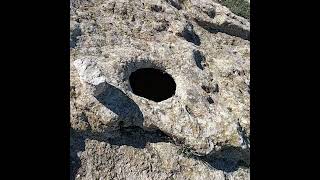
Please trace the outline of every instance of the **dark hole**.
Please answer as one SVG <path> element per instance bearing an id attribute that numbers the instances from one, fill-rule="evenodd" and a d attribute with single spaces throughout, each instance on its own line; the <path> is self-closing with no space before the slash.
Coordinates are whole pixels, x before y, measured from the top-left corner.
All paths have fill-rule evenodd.
<path id="1" fill-rule="evenodd" d="M 210 17 L 213 18 L 217 15 L 216 14 L 215 10 L 209 10 L 205 13 Z"/>
<path id="2" fill-rule="evenodd" d="M 190 25 L 184 29 L 182 33 L 182 36 L 189 42 L 193 43 L 198 46 L 201 44 L 200 38 L 199 37 L 194 31 L 192 26 Z"/>
<path id="3" fill-rule="evenodd" d="M 207 100 L 210 104 L 213 104 L 214 102 L 212 98 L 210 97 L 208 97 Z"/>
<path id="4" fill-rule="evenodd" d="M 163 12 L 164 11 L 162 7 L 157 5 L 151 5 L 151 10 L 157 12 L 161 12 L 159 11 Z"/>
<path id="5" fill-rule="evenodd" d="M 191 115 L 193 115 L 191 109 L 187 106 L 185 106 L 187 112 Z"/>
<path id="6" fill-rule="evenodd" d="M 201 52 L 197 50 L 194 50 L 193 53 L 193 57 L 196 63 L 196 65 L 199 69 L 203 70 L 204 69 L 202 65 L 202 62 L 205 61 L 205 58 Z"/>
<path id="7" fill-rule="evenodd" d="M 212 89 L 210 87 L 203 85 L 201 87 L 206 93 L 210 93 Z"/>
<path id="8" fill-rule="evenodd" d="M 216 83 L 214 89 L 213 87 L 213 92 L 219 92 L 219 85 L 217 84 Z"/>
<path id="9" fill-rule="evenodd" d="M 129 78 L 130 83 L 133 93 L 139 96 L 158 102 L 162 101 L 171 97 L 175 94 L 176 85 L 172 77 L 168 74 L 160 70 L 152 68 L 142 68 L 144 69 L 139 69 L 131 74 Z"/>
<path id="10" fill-rule="evenodd" d="M 179 0 L 178 2 L 174 0 L 167 0 L 168 3 L 173 6 L 177 9 L 179 10 L 182 9 L 181 5 L 179 4 Z"/>

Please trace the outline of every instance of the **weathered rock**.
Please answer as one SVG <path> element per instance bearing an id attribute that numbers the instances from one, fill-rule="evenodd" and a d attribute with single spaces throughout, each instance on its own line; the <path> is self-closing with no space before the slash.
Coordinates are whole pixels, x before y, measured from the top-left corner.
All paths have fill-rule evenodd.
<path id="1" fill-rule="evenodd" d="M 95 59 L 87 58 L 79 59 L 75 61 L 74 62 L 74 66 L 77 68 L 80 79 L 84 85 L 85 84 L 89 90 L 89 92 L 92 92 L 92 95 L 96 97 L 97 96 L 99 95 L 107 89 L 106 77 L 105 77 L 97 66 L 94 60 Z"/>
<path id="2" fill-rule="evenodd" d="M 82 140 L 82 151 L 76 154 L 72 154 L 73 159 L 79 158 L 81 162 L 72 161 L 74 165 L 79 167 L 77 175 L 75 175 L 75 179 L 182 179 L 209 179 L 216 180 L 228 178 L 231 179 L 248 179 L 248 170 L 236 164 L 234 171 L 228 170 L 219 157 L 215 159 L 205 159 L 208 157 L 200 157 L 189 155 L 186 149 L 175 145 L 169 142 L 164 136 L 157 133 L 152 133 L 144 132 L 138 129 L 120 131 L 120 134 L 114 134 L 112 138 L 102 135 L 86 134 L 87 139 L 83 138 L 74 139 L 72 142 Z M 229 150 L 228 154 L 236 153 Z M 77 137 L 79 132 L 73 132 Z M 223 156 L 221 153 L 216 156 Z M 151 140 L 155 141 L 149 142 Z"/>
<path id="3" fill-rule="evenodd" d="M 107 179 L 120 179 L 125 178 L 141 180 L 142 179 L 157 179 L 162 180 L 169 179 L 213 179 L 215 180 L 224 179 L 224 175 L 222 171 L 218 171 L 210 170 L 203 162 L 188 158 L 183 157 L 183 155 L 178 155 L 178 149 L 170 143 L 150 143 L 144 150 L 138 150 L 132 147 L 124 146 L 113 148 L 108 144 L 93 141 L 86 143 L 86 150 L 79 156 L 83 159 L 82 170 L 87 172 L 81 173 L 86 175 L 85 179 L 94 179 L 98 178 Z M 177 154 L 176 156 L 171 156 L 171 154 Z M 99 170 L 104 169 L 103 173 Z M 195 168 L 198 171 L 194 171 Z"/>
<path id="4" fill-rule="evenodd" d="M 86 1 L 74 1 L 71 13 L 71 85 L 71 127 L 78 131 L 98 133 L 102 136 L 113 137 L 115 132 L 127 127 L 138 127 L 144 130 L 144 133 L 160 131 L 173 140 L 165 143 L 157 142 L 151 144 L 155 147 L 160 147 L 166 156 L 171 157 L 170 163 L 181 162 L 175 148 L 188 147 L 193 155 L 208 157 L 226 147 L 236 147 L 240 151 L 249 149 L 250 145 L 249 139 L 250 135 L 249 106 L 250 59 L 249 22 L 245 19 L 235 15 L 227 8 L 211 1 L 206 0 L 162 1 L 150 0 L 134 1 L 124 0 L 120 1 L 112 0 L 90 0 Z M 146 163 L 155 159 L 146 156 L 151 150 L 147 148 L 135 149 L 124 144 L 115 149 L 105 141 L 97 142 L 85 135 L 89 144 L 82 148 L 81 165 L 77 175 L 84 179 L 98 178 L 107 179 L 119 179 L 123 178 L 140 179 L 164 179 L 168 178 L 179 179 L 224 179 L 227 174 L 215 168 L 207 168 L 198 161 L 186 157 L 184 161 L 189 161 L 199 165 L 192 168 L 190 163 L 191 174 L 171 166 L 165 170 L 159 168 L 165 164 L 160 162 L 150 163 L 160 169 L 144 171 L 140 167 L 134 168 L 135 164 Z M 142 68 L 153 68 L 160 69 L 171 75 L 176 84 L 175 95 L 159 103 L 134 94 L 130 86 L 129 79 L 131 73 Z M 248 180 L 248 171 L 244 170 L 237 174 L 238 170 L 228 173 L 228 179 L 242 176 Z M 122 162 L 123 167 L 118 163 L 108 161 L 107 158 L 119 158 L 127 162 Z M 125 152 L 120 157 L 118 148 Z M 130 159 L 134 165 L 128 165 L 129 161 L 124 159 Z M 105 153 L 109 153 L 106 160 Z"/>
<path id="5" fill-rule="evenodd" d="M 250 23 L 245 18 L 238 16 L 234 14 L 227 8 L 216 3 L 205 0 L 190 0 L 188 6 L 187 12 L 190 14 L 197 24 L 210 32 L 216 33 L 217 32 L 221 32 L 246 39 L 250 39 Z"/>

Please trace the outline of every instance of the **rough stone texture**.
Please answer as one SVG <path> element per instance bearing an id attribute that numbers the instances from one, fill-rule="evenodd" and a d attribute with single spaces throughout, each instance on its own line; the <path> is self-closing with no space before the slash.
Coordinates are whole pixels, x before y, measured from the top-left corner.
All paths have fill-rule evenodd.
<path id="1" fill-rule="evenodd" d="M 70 41 L 71 85 L 71 98 L 70 102 L 71 112 L 71 178 L 82 179 L 249 179 L 250 127 L 249 113 L 250 79 L 250 23 L 245 19 L 235 15 L 227 8 L 210 0 L 100 0 L 73 0 L 71 4 Z M 172 76 L 176 83 L 176 91 L 174 96 L 158 103 L 133 94 L 128 80 L 131 73 L 140 68 L 152 67 L 163 70 Z"/>
<path id="2" fill-rule="evenodd" d="M 75 61 L 74 60 L 74 65 L 77 69 L 80 77 L 81 82 L 86 85 L 86 87 L 88 90 L 88 92 L 92 92 L 92 96 L 97 96 L 104 92 L 107 87 L 106 78 L 97 66 L 94 60 L 94 58 L 82 58 L 84 59 L 79 59 Z"/>

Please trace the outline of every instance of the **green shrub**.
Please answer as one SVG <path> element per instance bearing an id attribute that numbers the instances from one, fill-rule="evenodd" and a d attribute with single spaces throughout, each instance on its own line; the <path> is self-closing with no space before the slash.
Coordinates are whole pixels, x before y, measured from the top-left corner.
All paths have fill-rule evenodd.
<path id="1" fill-rule="evenodd" d="M 235 14 L 239 16 L 241 16 L 247 19 L 250 19 L 250 3 L 245 0 L 218 0 L 218 2 L 227 7 Z"/>

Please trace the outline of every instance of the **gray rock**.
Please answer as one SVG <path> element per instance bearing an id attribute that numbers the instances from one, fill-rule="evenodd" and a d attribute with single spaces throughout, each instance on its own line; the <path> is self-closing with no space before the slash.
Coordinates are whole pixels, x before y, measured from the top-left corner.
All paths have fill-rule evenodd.
<path id="1" fill-rule="evenodd" d="M 78 71 L 79 77 L 80 75 L 80 80 L 86 85 L 90 92 L 92 92 L 93 95 L 96 96 L 100 95 L 103 91 L 105 91 L 107 87 L 106 78 L 97 66 L 94 60 L 90 59 L 90 57 L 85 58 L 79 59 L 73 62 L 75 67 Z"/>
<path id="2" fill-rule="evenodd" d="M 76 46 L 70 47 L 71 78 L 71 127 L 78 132 L 74 139 L 84 139 L 73 142 L 73 152 L 83 152 L 73 175 L 79 179 L 205 179 L 240 179 L 248 179 L 248 166 L 241 168 L 235 168 L 238 161 L 247 162 L 248 157 L 231 158 L 230 163 L 217 165 L 220 161 L 214 160 L 218 152 L 230 146 L 238 151 L 248 151 L 250 147 L 249 92 L 250 74 L 250 23 L 245 19 L 235 15 L 226 7 L 208 0 L 161 1 L 151 0 L 136 1 L 122 0 L 92 0 L 90 1 L 77 1 L 71 8 L 71 35 L 75 29 L 81 29 L 81 37 L 77 38 Z M 154 68 L 163 70 L 174 79 L 176 86 L 174 95 L 168 99 L 158 102 L 134 94 L 129 81 L 131 73 L 142 68 Z M 145 142 L 151 146 L 135 147 L 134 142 L 141 136 L 157 132 L 162 132 L 169 141 L 155 141 L 158 135 L 153 135 Z M 133 138 L 116 140 L 123 143 L 111 143 L 112 139 L 132 127 L 140 128 L 138 135 Z M 182 148 L 193 156 L 182 157 L 177 151 Z M 158 148 L 162 156 L 149 157 L 150 153 L 156 155 L 155 150 L 149 147 Z M 215 167 L 207 167 L 206 163 L 211 162 Z M 220 168 L 228 165 L 230 168 Z M 203 157 L 204 161 L 196 157 Z"/>

